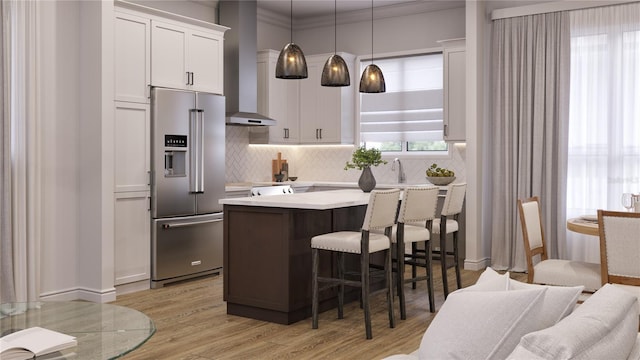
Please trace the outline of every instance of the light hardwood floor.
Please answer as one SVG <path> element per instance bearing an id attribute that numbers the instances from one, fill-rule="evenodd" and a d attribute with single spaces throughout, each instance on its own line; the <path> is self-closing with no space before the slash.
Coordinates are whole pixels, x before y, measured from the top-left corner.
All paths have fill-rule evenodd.
<path id="1" fill-rule="evenodd" d="M 166 286 L 160 289 L 149 290 L 118 296 L 115 304 L 137 309 L 152 318 L 157 328 L 156 333 L 142 346 L 123 358 L 127 360 L 154 359 L 180 359 L 197 360 L 220 359 L 379 359 L 394 354 L 411 352 L 418 348 L 422 336 L 435 314 L 429 313 L 428 299 L 426 295 L 426 284 L 420 283 L 415 291 L 406 285 L 407 320 L 400 320 L 396 296 L 396 328 L 388 328 L 385 291 L 378 291 L 371 297 L 373 340 L 365 340 L 363 313 L 356 302 L 345 305 L 345 319 L 337 319 L 337 310 L 330 310 L 320 314 L 318 330 L 311 329 L 311 318 L 289 325 L 280 325 L 226 314 L 226 303 L 222 300 L 223 288 L 222 276 L 212 276 Z M 437 263 L 433 266 L 436 310 L 440 308 L 444 300 L 439 267 Z M 462 270 L 463 288 L 475 283 L 481 272 Z M 449 286 L 455 290 L 455 273 L 449 269 Z"/>

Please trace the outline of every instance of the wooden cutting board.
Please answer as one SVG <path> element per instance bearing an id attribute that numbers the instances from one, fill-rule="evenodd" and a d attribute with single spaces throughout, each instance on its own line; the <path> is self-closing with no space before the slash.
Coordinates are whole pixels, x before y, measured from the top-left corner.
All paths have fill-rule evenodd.
<path id="1" fill-rule="evenodd" d="M 272 173 L 271 171 L 272 177 L 272 181 L 275 182 L 276 180 L 274 174 L 275 174 L 279 173 L 282 166 L 282 164 L 288 163 L 286 159 L 282 159 L 278 160 L 277 159 L 273 159 L 272 162 Z"/>

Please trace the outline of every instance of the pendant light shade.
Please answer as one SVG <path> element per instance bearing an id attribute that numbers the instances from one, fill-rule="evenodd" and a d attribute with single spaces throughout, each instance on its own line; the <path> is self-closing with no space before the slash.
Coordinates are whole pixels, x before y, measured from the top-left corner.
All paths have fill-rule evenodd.
<path id="1" fill-rule="evenodd" d="M 383 93 L 386 91 L 386 87 L 384 78 L 383 74 L 381 70 L 377 65 L 373 64 L 373 0 L 372 0 L 371 11 L 371 47 L 372 53 L 371 57 L 372 63 L 365 68 L 362 74 L 359 87 L 359 91 L 362 93 Z"/>
<path id="2" fill-rule="evenodd" d="M 321 86 L 338 87 L 350 86 L 350 76 L 347 64 L 341 56 L 337 54 L 337 0 L 334 0 L 334 54 L 328 58 L 323 68 L 321 79 Z"/>
<path id="3" fill-rule="evenodd" d="M 360 82 L 359 91 L 365 93 L 383 93 L 386 91 L 386 87 L 384 78 L 383 74 L 381 70 L 378 66 L 374 64 L 369 64 L 364 70 Z"/>
<path id="4" fill-rule="evenodd" d="M 300 47 L 293 42 L 293 25 L 292 4 L 293 0 L 291 0 L 291 42 L 284 46 L 279 55 L 276 65 L 276 78 L 285 79 L 303 79 L 308 77 L 307 66 L 303 51 Z"/>

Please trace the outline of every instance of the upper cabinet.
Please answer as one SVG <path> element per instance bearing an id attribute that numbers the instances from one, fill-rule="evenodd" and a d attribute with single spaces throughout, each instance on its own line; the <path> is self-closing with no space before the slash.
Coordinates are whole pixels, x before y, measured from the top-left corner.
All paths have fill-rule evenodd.
<path id="1" fill-rule="evenodd" d="M 208 92 L 222 94 L 224 86 L 223 81 L 223 33 L 218 31 L 206 29 L 197 29 L 187 26 L 183 26 L 161 21 L 152 20 L 152 66 L 151 81 L 152 85 L 173 88 Z"/>
<path id="2" fill-rule="evenodd" d="M 115 12 L 115 37 L 114 41 L 115 65 L 116 70 L 114 79 L 115 95 L 115 101 L 121 101 L 141 103 L 149 103 L 150 67 L 150 19 L 121 12 Z"/>
<path id="3" fill-rule="evenodd" d="M 287 80 L 275 78 L 275 65 L 280 52 L 273 50 L 266 50 L 258 52 L 258 112 L 276 120 L 277 124 L 269 127 L 269 143 L 278 144 L 354 144 L 355 114 L 355 101 L 356 95 L 354 87 L 355 55 L 339 53 L 345 60 L 350 70 L 351 80 L 351 87 L 322 87 L 320 83 L 323 66 L 330 54 L 307 56 L 308 78 L 299 80 Z"/>
<path id="4" fill-rule="evenodd" d="M 257 63 L 258 83 L 258 102 L 257 107 L 258 113 L 265 115 L 276 120 L 276 125 L 268 127 L 269 139 L 269 143 L 278 144 L 298 144 L 300 140 L 299 133 L 299 81 L 293 80 L 279 79 L 275 78 L 275 67 L 279 53 L 274 50 L 258 51 Z"/>
<path id="5" fill-rule="evenodd" d="M 465 43 L 465 39 L 457 39 L 453 40 L 441 41 L 443 48 L 444 74 L 444 140 L 453 142 L 458 141 L 462 142 L 466 141 L 466 79 L 465 72 L 466 66 Z"/>
<path id="6" fill-rule="evenodd" d="M 354 74 L 357 73 L 355 63 L 355 55 L 340 53 L 350 70 L 351 86 L 345 87 L 329 87 L 321 86 L 321 77 L 324 65 L 330 54 L 307 56 L 308 78 L 300 81 L 300 135 L 302 143 L 311 144 L 353 144 L 354 140 L 355 114 L 355 93 L 354 86 L 358 86 L 354 80 Z"/>

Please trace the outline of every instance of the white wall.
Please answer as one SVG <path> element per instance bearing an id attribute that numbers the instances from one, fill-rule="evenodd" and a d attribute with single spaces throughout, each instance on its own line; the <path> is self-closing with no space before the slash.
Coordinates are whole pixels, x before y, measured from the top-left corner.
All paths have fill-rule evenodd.
<path id="1" fill-rule="evenodd" d="M 48 60 L 41 62 L 41 84 L 40 91 L 42 102 L 42 141 L 41 145 L 42 163 L 42 202 L 41 275 L 41 294 L 55 294 L 68 289 L 75 289 L 77 282 L 77 252 L 79 220 L 79 185 L 78 181 L 79 127 L 79 113 L 78 104 L 80 79 L 78 70 L 80 66 L 79 44 L 79 7 L 76 2 L 41 2 L 41 49 L 40 58 Z"/>

